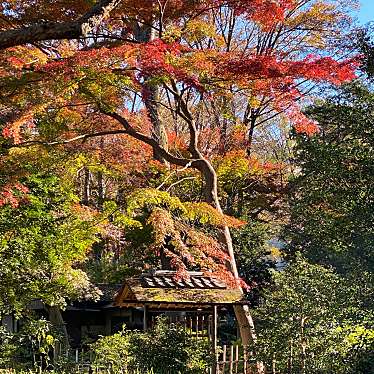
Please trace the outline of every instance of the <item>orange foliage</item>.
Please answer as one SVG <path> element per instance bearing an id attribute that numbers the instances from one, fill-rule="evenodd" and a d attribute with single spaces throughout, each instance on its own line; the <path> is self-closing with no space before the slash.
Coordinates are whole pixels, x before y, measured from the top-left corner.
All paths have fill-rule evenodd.
<path id="1" fill-rule="evenodd" d="M 7 184 L 0 189 L 0 207 L 5 205 L 9 205 L 13 207 L 14 208 L 18 207 L 20 203 L 24 197 L 25 194 L 29 192 L 28 188 L 20 183 L 18 182 L 14 184 Z"/>

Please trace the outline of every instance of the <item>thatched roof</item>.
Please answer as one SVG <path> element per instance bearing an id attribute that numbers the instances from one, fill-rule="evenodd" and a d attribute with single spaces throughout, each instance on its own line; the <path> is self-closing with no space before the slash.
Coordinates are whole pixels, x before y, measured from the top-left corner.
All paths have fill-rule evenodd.
<path id="1" fill-rule="evenodd" d="M 205 307 L 215 305 L 233 304 L 242 302 L 243 296 L 242 292 L 238 288 L 234 289 L 227 286 L 224 282 L 213 277 L 206 276 L 199 272 L 189 272 L 189 279 L 180 280 L 176 280 L 174 271 L 157 271 L 153 273 L 143 274 L 138 277 L 127 279 L 115 299 L 115 304 L 121 307 L 134 306 L 147 304 L 151 307 L 164 307 L 168 308 L 177 307 Z"/>

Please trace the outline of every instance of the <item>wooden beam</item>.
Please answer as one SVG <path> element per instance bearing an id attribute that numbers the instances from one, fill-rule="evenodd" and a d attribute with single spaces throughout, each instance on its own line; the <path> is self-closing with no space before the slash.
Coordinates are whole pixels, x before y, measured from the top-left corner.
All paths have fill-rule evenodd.
<path id="1" fill-rule="evenodd" d="M 147 324 L 147 305 L 145 304 L 143 304 L 143 330 L 146 331 L 148 327 Z"/>

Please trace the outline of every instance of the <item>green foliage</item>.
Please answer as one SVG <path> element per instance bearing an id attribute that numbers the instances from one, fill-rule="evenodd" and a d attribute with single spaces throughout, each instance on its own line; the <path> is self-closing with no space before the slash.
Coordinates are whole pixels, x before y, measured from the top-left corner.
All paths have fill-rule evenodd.
<path id="1" fill-rule="evenodd" d="M 172 373 L 195 374 L 199 374 L 208 368 L 212 358 L 209 352 L 209 343 L 204 340 L 197 340 L 190 337 L 184 327 L 172 324 L 168 325 L 165 320 L 160 318 L 155 328 L 151 330 L 146 334 L 139 334 L 135 335 L 135 343 L 138 354 L 137 360 L 139 368 L 147 370 L 153 369 L 156 374 Z"/>
<path id="2" fill-rule="evenodd" d="M 131 352 L 131 333 L 124 329 L 114 335 L 102 337 L 96 342 L 91 345 L 91 350 L 95 353 L 95 358 L 92 366 L 97 369 L 103 367 L 105 368 L 109 366 L 114 373 L 126 373 L 130 366 L 134 364 L 134 358 Z"/>
<path id="3" fill-rule="evenodd" d="M 361 325 L 354 325 L 352 326 L 346 326 L 342 331 L 342 333 L 345 337 L 339 349 L 348 365 L 347 365 L 353 373 L 369 373 L 374 372 L 374 329 Z"/>
<path id="4" fill-rule="evenodd" d="M 374 192 L 372 181 L 374 173 L 374 128 L 370 124 L 374 122 L 374 94 L 359 83 L 344 87 L 332 96 L 308 110 L 309 115 L 319 123 L 321 132 L 313 137 L 297 136 L 296 157 L 295 161 L 300 168 L 300 175 L 292 182 L 290 198 L 291 210 L 291 219 L 285 236 L 291 241 L 289 251 L 302 251 L 307 257 L 316 262 L 333 265 L 339 272 L 362 271 L 372 271 L 374 267 L 374 259 L 372 255 L 374 239 L 374 228 L 372 224 L 374 217 Z"/>
<path id="5" fill-rule="evenodd" d="M 243 219 L 260 216 L 268 221 L 275 219 L 280 207 L 274 204 L 281 196 L 283 187 L 282 174 L 286 171 L 282 171 L 282 164 L 262 162 L 254 156 L 249 157 L 241 150 L 236 152 L 231 152 L 222 157 L 216 157 L 215 164 L 216 168 L 220 193 L 221 204 L 227 214 Z"/>
<path id="6" fill-rule="evenodd" d="M 1 207 L 0 212 L 0 309 L 1 313 L 21 313 L 32 299 L 40 299 L 48 305 L 64 305 L 66 298 L 73 298 L 80 297 L 84 294 L 94 296 L 95 292 L 84 272 L 75 266 L 85 260 L 86 254 L 95 239 L 97 228 L 87 221 L 80 217 L 79 210 L 76 211 L 76 197 L 71 193 L 64 190 L 56 176 L 34 174 L 25 179 L 24 183 L 30 190 L 26 200 L 17 208 L 6 206 Z"/>
<path id="7" fill-rule="evenodd" d="M 13 366 L 14 357 L 18 354 L 19 356 L 20 344 L 15 338 L 14 334 L 7 331 L 4 327 L 0 327 L 0 339 L 1 343 L 0 348 L 0 367 L 5 367 L 9 368 Z"/>
<path id="8" fill-rule="evenodd" d="M 372 253 L 374 240 L 373 221 L 374 217 L 372 180 L 374 160 L 374 131 L 370 124 L 374 122 L 374 93 L 360 82 L 340 87 L 338 91 L 308 109 L 307 114 L 319 123 L 320 132 L 314 136 L 296 135 L 295 162 L 299 169 L 299 174 L 291 183 L 289 199 L 291 215 L 290 221 L 283 233 L 289 243 L 286 249 L 289 259 L 295 259 L 295 253 L 302 252 L 309 262 L 297 260 L 284 273 L 276 274 L 273 292 L 266 295 L 266 301 L 260 313 L 267 325 L 264 331 L 272 332 L 272 338 L 268 335 L 267 360 L 273 354 L 279 357 L 279 365 L 285 368 L 290 355 L 290 346 L 293 345 L 294 361 L 298 360 L 301 368 L 303 346 L 300 340 L 300 321 L 306 316 L 304 332 L 306 352 L 304 361 L 312 373 L 368 373 L 373 371 L 372 339 L 374 282 L 374 265 Z M 272 310 L 275 316 L 264 317 Z M 332 267 L 328 271 L 324 266 Z"/>
<path id="9" fill-rule="evenodd" d="M 120 228 L 142 228 L 142 223 L 139 221 L 133 218 L 127 214 L 123 213 L 118 205 L 115 201 L 106 201 L 104 204 L 104 215 L 108 215 L 111 219 L 111 222 Z"/>
<path id="10" fill-rule="evenodd" d="M 361 69 L 365 71 L 370 80 L 374 80 L 374 30 L 373 26 L 370 22 L 364 29 L 359 29 L 357 34 L 356 41 L 356 46 L 358 50 L 361 54 L 361 62 L 362 64 Z"/>
<path id="11" fill-rule="evenodd" d="M 140 265 L 136 265 L 135 259 L 131 256 L 132 252 L 127 250 L 117 259 L 112 251 L 106 251 L 100 243 L 94 245 L 89 258 L 85 262 L 83 266 L 88 275 L 90 280 L 95 284 L 103 283 L 106 284 L 121 284 L 123 280 L 134 275 L 139 271 Z"/>
<path id="12" fill-rule="evenodd" d="M 47 355 L 49 350 L 54 344 L 56 338 L 52 334 L 52 326 L 50 322 L 44 319 L 35 319 L 33 320 L 29 320 L 27 324 L 23 327 L 23 334 L 27 335 L 31 343 L 33 351 L 38 353 Z"/>
<path id="13" fill-rule="evenodd" d="M 185 212 L 186 210 L 181 201 L 176 197 L 171 196 L 168 192 L 155 189 L 139 189 L 132 194 L 127 201 L 127 207 L 126 211 L 129 216 L 132 216 L 139 212 L 150 211 L 155 207 L 167 208 L 168 210 Z"/>
<path id="14" fill-rule="evenodd" d="M 21 330 L 15 333 L 11 333 L 1 327 L 0 330 L 0 339 L 2 343 L 0 347 L 0 368 L 12 368 L 16 370 L 37 367 L 41 370 L 42 366 L 47 366 L 50 362 L 50 358 L 49 354 L 51 349 L 54 345 L 59 336 L 49 321 L 42 319 L 37 319 L 30 316 L 23 320 L 23 324 Z"/>
<path id="15" fill-rule="evenodd" d="M 181 326 L 174 324 L 168 325 L 165 319 L 160 318 L 154 328 L 146 332 L 128 331 L 124 329 L 116 334 L 108 337 L 103 337 L 91 346 L 95 356 L 94 366 L 99 367 L 111 366 L 113 373 L 125 373 L 140 370 L 141 373 L 168 374 L 201 374 L 208 368 L 211 363 L 213 358 L 210 352 L 210 345 L 208 341 L 201 339 L 198 340 L 190 337 L 185 329 Z"/>
<path id="16" fill-rule="evenodd" d="M 126 211 L 128 222 L 124 222 L 128 224 L 128 225 L 135 224 L 131 219 L 133 217 L 137 217 L 140 221 L 151 212 L 156 209 L 164 209 L 174 216 L 191 223 L 195 223 L 201 225 L 224 226 L 222 225 L 237 226 L 242 225 L 242 222 L 231 217 L 221 214 L 213 207 L 210 204 L 202 202 L 182 202 L 178 197 L 172 196 L 169 192 L 148 188 L 143 188 L 135 191 L 126 201 Z"/>
<path id="17" fill-rule="evenodd" d="M 270 247 L 268 243 L 270 237 L 269 233 L 270 229 L 268 225 L 258 221 L 250 220 L 246 225 L 238 229 L 232 231 L 233 243 L 236 253 L 236 257 L 239 274 L 251 287 L 245 296 L 254 304 L 257 303 L 264 287 L 268 286 L 271 280 L 271 276 L 270 269 L 274 267 L 274 260 L 271 256 Z"/>
<path id="18" fill-rule="evenodd" d="M 255 313 L 258 321 L 259 341 L 259 351 L 270 368 L 274 359 L 277 369 L 281 372 L 301 373 L 305 366 L 306 372 L 315 373 L 345 373 L 359 373 L 354 367 L 354 362 L 347 359 L 357 350 L 354 356 L 364 355 L 367 350 L 362 345 L 366 339 L 364 335 L 356 335 L 357 341 L 354 348 L 347 343 L 353 339 L 349 326 L 353 325 L 355 330 L 360 322 L 363 305 L 358 298 L 357 289 L 343 278 L 332 271 L 319 265 L 310 264 L 297 255 L 296 260 L 289 264 L 284 271 L 274 273 L 274 285 L 265 294 L 264 301 Z M 365 374 L 370 371 L 360 371 Z"/>

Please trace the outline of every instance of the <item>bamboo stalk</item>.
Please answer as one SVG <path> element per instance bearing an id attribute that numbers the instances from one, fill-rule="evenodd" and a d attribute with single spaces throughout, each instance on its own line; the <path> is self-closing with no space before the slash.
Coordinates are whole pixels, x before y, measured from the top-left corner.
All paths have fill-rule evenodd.
<path id="1" fill-rule="evenodd" d="M 232 344 L 230 347 L 230 352 L 229 369 L 229 373 L 232 374 L 233 374 L 233 369 L 234 353 L 234 347 Z"/>
<path id="2" fill-rule="evenodd" d="M 226 359 L 227 347 L 225 344 L 223 347 L 223 364 L 222 373 L 225 373 L 226 365 Z"/>
<path id="3" fill-rule="evenodd" d="M 239 373 L 238 372 L 239 356 L 239 345 L 236 345 L 235 348 L 235 374 Z"/>
<path id="4" fill-rule="evenodd" d="M 277 354 L 273 353 L 272 364 L 272 374 L 276 374 L 276 355 Z"/>
<path id="5" fill-rule="evenodd" d="M 196 319 L 196 327 L 195 325 L 196 329 L 196 338 L 198 338 L 199 334 L 199 317 L 197 314 Z"/>

